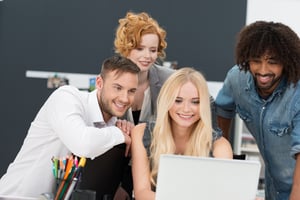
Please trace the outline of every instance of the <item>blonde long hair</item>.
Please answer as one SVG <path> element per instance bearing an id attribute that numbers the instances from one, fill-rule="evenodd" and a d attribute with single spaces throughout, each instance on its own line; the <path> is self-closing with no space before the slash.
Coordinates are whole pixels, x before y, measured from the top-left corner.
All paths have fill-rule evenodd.
<path id="1" fill-rule="evenodd" d="M 152 133 L 152 140 L 150 148 L 150 161 L 151 169 L 150 178 L 153 185 L 156 185 L 156 179 L 158 171 L 160 154 L 174 154 L 176 149 L 171 130 L 171 119 L 168 112 L 174 103 L 177 96 L 182 85 L 190 81 L 197 89 L 200 100 L 199 110 L 200 118 L 193 126 L 192 133 L 190 133 L 190 137 L 184 155 L 197 156 L 209 156 L 212 144 L 212 124 L 211 120 L 210 97 L 207 84 L 204 75 L 192 68 L 186 67 L 178 70 L 171 75 L 166 81 L 160 91 L 157 102 L 157 114 L 156 123 Z"/>
<path id="2" fill-rule="evenodd" d="M 154 19 L 150 17 L 150 15 L 145 12 L 137 13 L 137 14 L 132 12 L 128 12 L 124 18 L 119 19 L 119 25 L 116 31 L 114 43 L 115 48 L 115 52 L 120 54 L 125 57 L 127 57 L 132 49 L 136 48 L 140 45 L 142 36 L 146 34 L 155 34 L 159 37 L 158 51 L 158 55 L 161 59 L 165 58 L 166 53 L 165 52 L 165 48 L 167 47 L 166 36 L 166 32 L 163 28 L 159 26 L 158 22 Z"/>

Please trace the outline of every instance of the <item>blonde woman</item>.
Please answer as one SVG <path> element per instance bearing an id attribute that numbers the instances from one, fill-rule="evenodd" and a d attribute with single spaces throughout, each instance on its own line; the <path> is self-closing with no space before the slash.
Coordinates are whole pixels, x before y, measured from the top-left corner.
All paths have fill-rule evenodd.
<path id="1" fill-rule="evenodd" d="M 133 104 L 126 113 L 123 118 L 135 124 L 143 121 L 146 122 L 155 118 L 157 110 L 156 105 L 158 94 L 163 84 L 166 80 L 175 70 L 170 68 L 161 66 L 157 64 L 157 61 L 165 59 L 166 54 L 165 50 L 167 46 L 166 37 L 166 31 L 160 26 L 158 22 L 147 13 L 145 12 L 136 13 L 132 12 L 128 12 L 124 18 L 119 19 L 119 24 L 116 30 L 114 44 L 115 52 L 133 61 L 140 69 L 138 76 L 139 80 Z M 125 196 L 123 188 L 127 193 L 130 200 L 132 196 L 132 184 L 131 167 L 129 166 L 125 171 L 120 190 L 118 192 L 115 199 L 126 199 L 119 196 Z M 216 118 L 213 111 L 213 126 L 215 131 L 222 132 L 217 126 Z M 212 110 L 214 110 L 213 106 L 214 102 L 212 98 L 211 99 Z"/>
<path id="2" fill-rule="evenodd" d="M 157 118 L 154 126 L 150 123 L 142 123 L 136 126 L 132 131 L 132 168 L 135 200 L 140 200 L 155 199 L 155 191 L 156 179 L 159 165 L 158 161 L 161 154 L 179 154 L 183 155 L 225 158 L 232 158 L 233 154 L 229 142 L 218 133 L 214 131 L 212 127 L 210 101 L 210 97 L 206 81 L 201 73 L 191 68 L 182 68 L 173 73 L 164 84 L 159 94 L 157 104 Z M 150 152 L 147 153 L 148 144 L 149 138 L 151 139 Z"/>

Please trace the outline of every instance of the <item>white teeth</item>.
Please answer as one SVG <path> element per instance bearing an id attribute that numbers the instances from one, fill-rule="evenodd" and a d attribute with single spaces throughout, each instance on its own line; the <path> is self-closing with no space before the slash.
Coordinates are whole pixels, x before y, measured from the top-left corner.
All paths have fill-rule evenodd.
<path id="1" fill-rule="evenodd" d="M 149 62 L 141 62 L 142 65 L 149 65 Z"/>
<path id="2" fill-rule="evenodd" d="M 124 108 L 126 106 L 124 104 L 116 103 L 115 104 L 116 106 L 120 108 Z"/>
<path id="3" fill-rule="evenodd" d="M 188 119 L 192 117 L 192 115 L 183 115 L 180 114 L 178 115 L 182 118 Z"/>
<path id="4" fill-rule="evenodd" d="M 259 79 L 258 80 L 262 83 L 266 83 L 270 81 L 270 78 L 268 77 L 259 77 Z"/>
<path id="5" fill-rule="evenodd" d="M 261 80 L 268 80 L 270 78 L 268 77 L 260 77 Z"/>

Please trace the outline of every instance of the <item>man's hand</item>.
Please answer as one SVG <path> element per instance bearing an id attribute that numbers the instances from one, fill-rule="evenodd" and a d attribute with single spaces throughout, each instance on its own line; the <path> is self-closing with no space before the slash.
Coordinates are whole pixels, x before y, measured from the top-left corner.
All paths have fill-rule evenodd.
<path id="1" fill-rule="evenodd" d="M 119 120 L 116 122 L 116 126 L 121 129 L 121 130 L 123 133 L 125 140 L 126 148 L 125 152 L 125 156 L 127 157 L 130 151 L 131 141 L 131 131 L 134 126 L 134 124 L 126 120 Z"/>

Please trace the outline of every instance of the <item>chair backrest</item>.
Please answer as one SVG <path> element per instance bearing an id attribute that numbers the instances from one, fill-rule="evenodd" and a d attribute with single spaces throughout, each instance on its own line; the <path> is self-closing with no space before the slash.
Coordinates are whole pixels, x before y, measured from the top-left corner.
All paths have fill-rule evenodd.
<path id="1" fill-rule="evenodd" d="M 233 157 L 233 159 L 242 160 L 246 160 L 246 154 L 234 154 Z"/>

